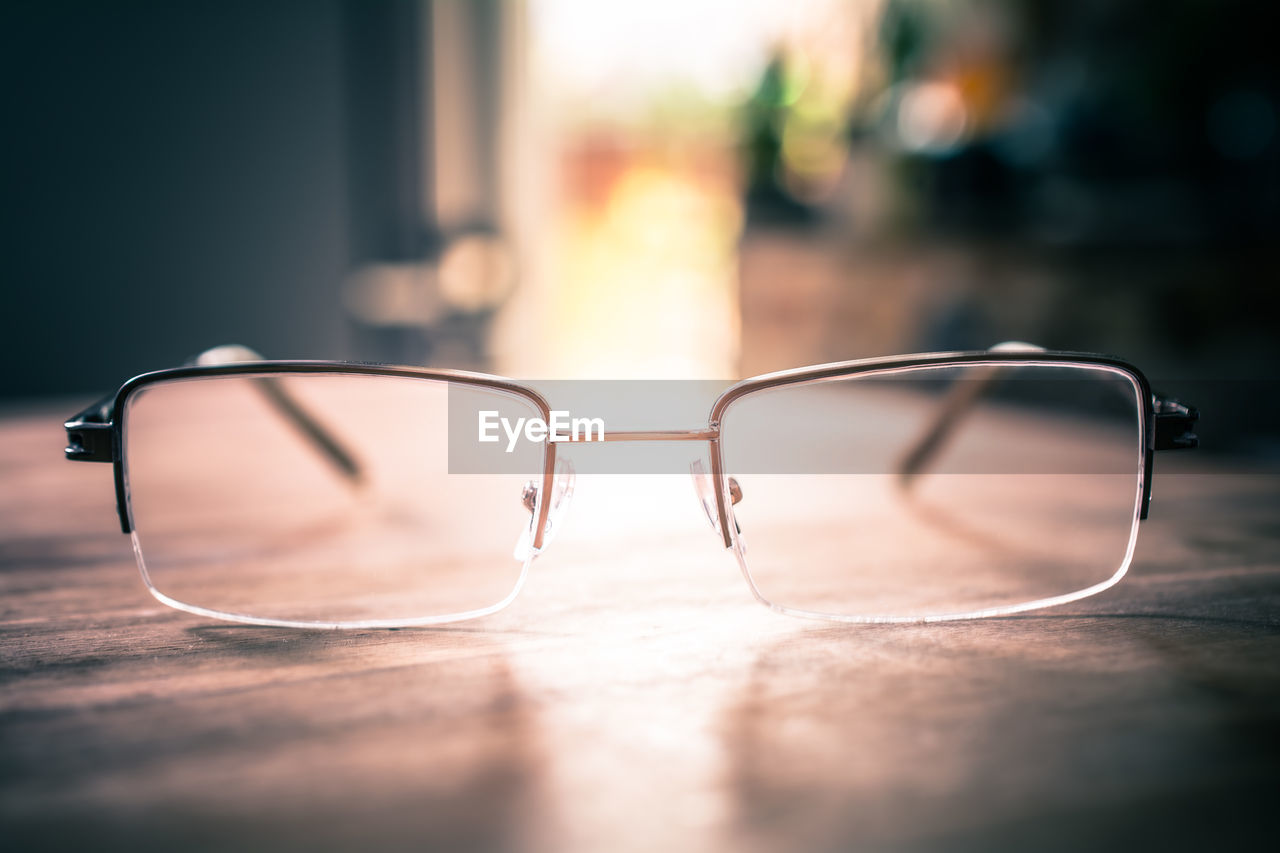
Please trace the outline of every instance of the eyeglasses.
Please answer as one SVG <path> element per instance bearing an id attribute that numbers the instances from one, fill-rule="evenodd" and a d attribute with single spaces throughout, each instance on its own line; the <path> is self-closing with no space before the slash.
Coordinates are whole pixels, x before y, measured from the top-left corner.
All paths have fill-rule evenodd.
<path id="1" fill-rule="evenodd" d="M 66 423 L 68 460 L 113 463 L 120 527 L 130 535 L 143 581 L 160 602 L 202 616 L 258 625 L 359 628 L 431 625 L 484 616 L 509 605 L 562 522 L 573 491 L 574 476 L 563 441 L 694 442 L 693 485 L 720 544 L 734 552 L 754 597 L 780 613 L 850 622 L 928 621 L 993 616 L 1057 605 L 1095 594 L 1117 583 L 1129 566 L 1150 499 L 1153 451 L 1196 447 L 1194 408 L 1155 396 L 1141 371 L 1117 359 L 1004 344 L 990 351 L 906 356 L 822 365 L 749 378 L 719 394 L 703 427 L 681 430 L 620 430 L 563 420 L 537 390 L 507 379 L 462 372 L 330 362 L 265 361 L 244 347 L 217 347 L 187 366 L 140 375 Z M 471 466 L 472 458 L 500 459 L 497 467 Z"/>

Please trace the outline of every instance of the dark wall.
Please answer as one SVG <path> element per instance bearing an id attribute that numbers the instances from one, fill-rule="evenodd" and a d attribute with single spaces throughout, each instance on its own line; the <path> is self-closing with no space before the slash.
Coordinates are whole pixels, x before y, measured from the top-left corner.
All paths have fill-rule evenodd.
<path id="1" fill-rule="evenodd" d="M 213 344 L 239 341 L 275 357 L 342 357 L 346 336 L 337 293 L 351 257 L 343 4 L 335 0 L 295 2 L 11 2 L 0 8 L 0 76 L 3 80 L 3 183 L 0 330 L 0 397 L 107 390 L 137 371 L 169 366 Z"/>

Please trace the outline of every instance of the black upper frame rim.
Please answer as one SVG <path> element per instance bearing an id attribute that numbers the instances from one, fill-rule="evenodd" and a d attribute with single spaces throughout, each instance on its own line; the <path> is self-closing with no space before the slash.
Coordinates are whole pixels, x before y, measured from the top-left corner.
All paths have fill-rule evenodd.
<path id="1" fill-rule="evenodd" d="M 742 380 L 723 392 L 713 404 L 709 424 L 717 437 L 711 440 L 712 477 L 720 515 L 719 520 L 726 547 L 732 547 L 733 525 L 724 489 L 726 475 L 720 438 L 721 418 L 733 403 L 754 393 L 796 385 L 913 368 L 937 368 L 974 364 L 1011 364 L 1078 365 L 1104 367 L 1119 371 L 1133 379 L 1139 390 L 1142 467 L 1142 485 L 1138 511 L 1139 521 L 1147 519 L 1152 489 L 1155 427 L 1155 401 L 1149 381 L 1137 367 L 1122 359 L 1100 354 L 1059 351 L 991 351 L 987 350 L 872 358 L 831 363 L 770 373 Z"/>
<path id="2" fill-rule="evenodd" d="M 153 385 L 186 380 L 219 377 L 281 374 L 373 376 L 443 382 L 466 385 L 515 396 L 534 404 L 544 419 L 550 419 L 550 405 L 537 390 L 506 378 L 471 372 L 342 362 L 297 360 L 240 362 L 224 365 L 186 366 L 153 371 L 133 377 L 122 385 L 115 395 L 110 415 L 114 448 L 113 470 L 118 513 L 123 533 L 129 534 L 134 531 L 126 468 L 124 436 L 129 398 Z M 544 497 L 551 494 L 556 462 L 556 446 L 548 442 L 544 451 L 542 481 L 536 525 L 534 547 L 540 547 L 550 504 Z"/>

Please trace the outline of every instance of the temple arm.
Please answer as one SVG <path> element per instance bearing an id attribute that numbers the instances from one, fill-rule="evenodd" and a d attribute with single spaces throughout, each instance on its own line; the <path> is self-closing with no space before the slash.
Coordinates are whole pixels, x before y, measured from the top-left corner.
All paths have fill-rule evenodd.
<path id="1" fill-rule="evenodd" d="M 347 479 L 355 483 L 362 481 L 362 470 L 354 455 L 310 412 L 275 377 L 256 377 L 254 384 L 274 409 L 304 437 L 309 444 Z M 73 416 L 64 424 L 68 437 L 68 445 L 65 450 L 66 458 L 77 461 L 113 462 L 115 457 L 112 439 L 115 394 L 100 400 Z M 198 366 L 212 366 L 264 360 L 254 350 L 238 345 L 226 345 L 207 350 L 191 361 Z"/>
<path id="2" fill-rule="evenodd" d="M 997 379 L 1001 368 L 990 366 L 973 369 L 972 377 L 963 382 L 955 383 L 943 401 L 942 407 L 927 428 L 916 440 L 902 457 L 898 465 L 899 484 L 904 488 L 909 488 L 917 475 L 923 472 L 937 455 L 968 413 Z M 1044 348 L 1024 342 L 1009 341 L 992 346 L 988 352 L 1045 352 Z"/>

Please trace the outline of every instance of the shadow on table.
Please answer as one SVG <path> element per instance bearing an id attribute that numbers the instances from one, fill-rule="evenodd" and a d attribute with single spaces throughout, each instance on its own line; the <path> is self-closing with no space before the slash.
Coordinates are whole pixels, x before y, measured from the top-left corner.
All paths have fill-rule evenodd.
<path id="1" fill-rule="evenodd" d="M 450 631 L 353 633 L 200 626 L 181 631 L 193 648 L 151 646 L 95 671 L 85 691 L 48 690 L 41 712 L 8 713 L 0 734 L 0 821 L 11 849 L 262 850 L 341 850 L 364 849 L 489 850 L 524 849 L 539 825 L 542 767 L 536 711 L 513 677 L 500 641 Z M 111 701 L 100 696 L 125 678 L 138 682 L 128 694 Z"/>
<path id="2" fill-rule="evenodd" d="M 757 657 L 742 696 L 727 712 L 722 728 L 737 808 L 733 841 L 751 849 L 987 850 L 992 849 L 1201 849 L 1257 843 L 1280 829 L 1272 804 L 1279 791 L 1280 742 L 1273 735 L 1280 723 L 1280 633 L 1255 611 L 1204 616 L 1158 613 L 1031 615 L 974 622 L 908 626 L 814 627 L 768 647 Z"/>
<path id="3" fill-rule="evenodd" d="M 305 629 L 229 624 L 201 624 L 185 628 L 185 634 L 208 646 L 211 653 L 270 658 L 275 663 L 287 663 L 291 658 L 314 659 L 316 655 L 326 655 L 345 649 L 401 649 L 422 653 L 454 652 L 480 654 L 501 650 L 505 633 L 474 625 L 443 625 L 418 628 L 357 630 Z"/>

